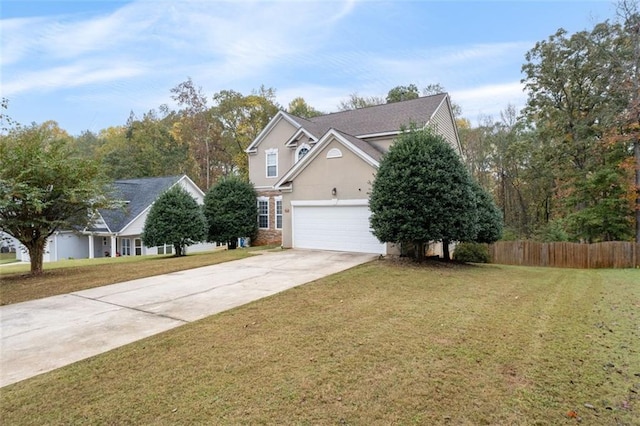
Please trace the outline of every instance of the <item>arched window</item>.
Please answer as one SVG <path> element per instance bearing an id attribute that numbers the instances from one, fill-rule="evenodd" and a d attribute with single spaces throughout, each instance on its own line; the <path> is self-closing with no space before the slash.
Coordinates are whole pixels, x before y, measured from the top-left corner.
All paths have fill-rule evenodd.
<path id="1" fill-rule="evenodd" d="M 306 144 L 302 144 L 296 149 L 295 156 L 295 162 L 297 162 L 303 158 L 309 151 L 311 147 L 310 146 Z"/>

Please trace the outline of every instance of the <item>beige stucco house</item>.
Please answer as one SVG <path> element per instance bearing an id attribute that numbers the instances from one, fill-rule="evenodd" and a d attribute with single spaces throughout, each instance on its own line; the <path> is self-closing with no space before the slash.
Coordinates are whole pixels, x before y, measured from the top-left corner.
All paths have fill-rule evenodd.
<path id="1" fill-rule="evenodd" d="M 273 118 L 247 149 L 249 160 L 249 176 L 258 194 L 258 216 L 259 232 L 255 244 L 278 244 L 288 247 L 386 254 L 394 251 L 394 247 L 379 242 L 370 231 L 368 200 L 372 182 L 382 157 L 402 130 L 412 124 L 422 127 L 430 126 L 439 133 L 461 154 L 461 147 L 449 97 L 446 93 L 411 100 L 335 113 L 307 119 L 294 116 L 282 111 Z"/>

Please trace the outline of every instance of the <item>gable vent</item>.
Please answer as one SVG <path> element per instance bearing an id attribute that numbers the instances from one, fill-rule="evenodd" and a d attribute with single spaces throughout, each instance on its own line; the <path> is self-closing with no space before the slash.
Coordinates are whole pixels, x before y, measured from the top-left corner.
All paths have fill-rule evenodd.
<path id="1" fill-rule="evenodd" d="M 331 158 L 340 158 L 342 157 L 342 153 L 340 149 L 336 148 L 333 148 L 329 150 L 326 156 L 326 158 L 330 159 Z"/>

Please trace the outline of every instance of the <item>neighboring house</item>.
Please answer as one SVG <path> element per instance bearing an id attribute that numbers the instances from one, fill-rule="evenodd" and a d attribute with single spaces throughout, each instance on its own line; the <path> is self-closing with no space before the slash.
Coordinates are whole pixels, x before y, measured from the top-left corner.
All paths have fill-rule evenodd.
<path id="1" fill-rule="evenodd" d="M 57 231 L 48 239 L 44 261 L 55 261 L 65 259 L 93 258 L 119 256 L 135 256 L 155 254 L 171 254 L 174 248 L 170 245 L 155 247 L 147 247 L 143 245 L 141 236 L 148 213 L 155 200 L 168 189 L 176 185 L 181 186 L 191 194 L 199 204 L 203 204 L 204 194 L 192 180 L 186 175 L 119 180 L 114 182 L 112 196 L 123 204 L 121 208 L 111 209 L 102 209 L 97 212 L 92 225 L 80 231 Z M 216 244 L 201 243 L 187 247 L 188 253 L 215 249 Z M 17 256 L 28 262 L 29 258 L 25 250 L 19 250 Z"/>
<path id="2" fill-rule="evenodd" d="M 297 117 L 282 111 L 278 112 L 247 149 L 249 156 L 249 176 L 258 194 L 258 217 L 259 231 L 255 244 L 280 244 L 284 247 L 289 247 L 377 253 L 384 254 L 395 252 L 394 244 L 382 244 L 372 235 L 369 224 L 370 211 L 368 205 L 369 193 L 380 161 L 402 129 L 414 124 L 419 128 L 430 126 L 441 135 L 461 154 L 460 142 L 448 94 L 439 94 L 412 100 L 335 113 L 307 119 Z"/>
<path id="3" fill-rule="evenodd" d="M 12 236 L 0 230 L 0 253 L 16 253 L 20 245 L 19 241 Z"/>

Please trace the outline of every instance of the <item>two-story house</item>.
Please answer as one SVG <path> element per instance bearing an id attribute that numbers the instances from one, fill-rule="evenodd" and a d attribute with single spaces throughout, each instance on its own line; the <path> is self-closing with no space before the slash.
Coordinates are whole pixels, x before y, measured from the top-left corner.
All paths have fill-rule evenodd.
<path id="1" fill-rule="evenodd" d="M 279 244 L 288 247 L 387 254 L 393 247 L 379 242 L 371 232 L 369 222 L 370 211 L 368 205 L 369 192 L 381 159 L 401 131 L 413 124 L 420 128 L 430 126 L 444 137 L 461 154 L 461 147 L 449 97 L 446 93 L 416 99 L 329 114 L 307 119 L 294 116 L 283 111 L 278 112 L 247 149 L 249 160 L 249 176 L 258 194 L 258 237 L 254 244 Z"/>

